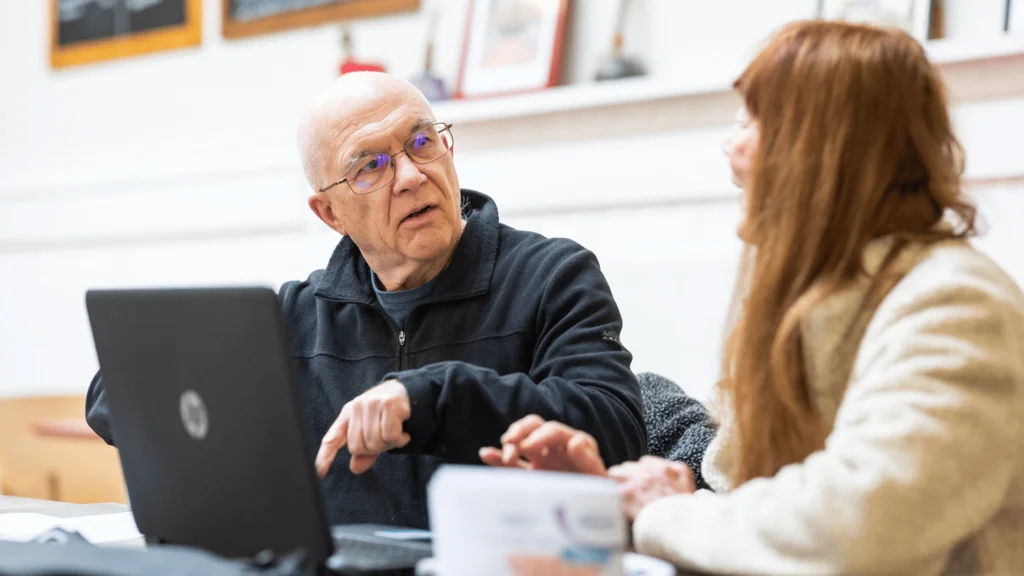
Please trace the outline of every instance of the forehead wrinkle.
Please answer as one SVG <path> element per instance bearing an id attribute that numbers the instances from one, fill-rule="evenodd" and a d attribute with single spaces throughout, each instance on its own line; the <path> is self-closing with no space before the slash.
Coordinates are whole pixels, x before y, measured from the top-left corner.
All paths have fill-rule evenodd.
<path id="1" fill-rule="evenodd" d="M 319 181 L 326 176 L 325 171 L 342 164 L 342 138 L 358 131 L 366 117 L 388 119 L 393 112 L 400 109 L 418 116 L 432 118 L 430 104 L 419 90 L 407 81 L 383 73 L 367 72 L 356 72 L 338 77 L 321 95 L 308 111 L 306 119 L 299 129 L 300 151 L 308 181 Z"/>
<path id="2" fill-rule="evenodd" d="M 319 107 L 320 144 L 327 165 L 344 172 L 351 165 L 352 159 L 364 152 L 375 152 L 367 148 L 366 142 L 372 142 L 377 138 L 383 139 L 391 135 L 380 132 L 380 124 L 403 123 L 404 117 L 413 116 L 417 119 L 409 134 L 413 134 L 422 127 L 434 123 L 429 106 L 421 94 L 404 89 L 403 85 L 393 86 L 351 86 L 327 96 Z M 397 136 L 401 140 L 404 145 L 404 136 Z"/>
<path id="3" fill-rule="evenodd" d="M 389 151 L 376 148 L 368 143 L 397 138 L 393 134 L 373 131 L 368 137 L 359 137 L 358 132 L 365 130 L 370 130 L 373 125 L 388 121 L 389 117 L 397 113 L 404 116 L 402 109 L 407 106 L 403 105 L 396 108 L 382 119 L 359 128 L 350 134 L 348 134 L 348 138 L 356 137 L 357 141 L 348 147 L 352 150 L 349 154 L 340 155 L 337 160 L 344 172 L 360 160 L 368 156 Z M 434 123 L 433 119 L 421 113 L 418 118 L 412 125 L 407 134 L 408 138 Z M 340 141 L 343 130 L 340 130 L 336 138 Z M 401 140 L 403 146 L 407 140 Z M 381 105 L 378 109 L 386 106 Z"/>

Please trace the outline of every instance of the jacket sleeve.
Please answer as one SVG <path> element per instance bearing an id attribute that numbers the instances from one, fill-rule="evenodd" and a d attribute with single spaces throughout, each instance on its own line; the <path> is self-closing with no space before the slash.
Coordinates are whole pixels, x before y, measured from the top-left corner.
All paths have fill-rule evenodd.
<path id="1" fill-rule="evenodd" d="M 664 558 L 686 568 L 727 573 L 848 574 L 942 573 L 952 549 L 996 516 L 1022 460 L 1021 429 L 1024 323 L 1020 298 L 1005 298 L 1006 289 L 991 290 L 983 280 L 966 278 L 955 281 L 927 278 L 942 286 L 924 288 L 883 312 L 881 306 L 862 340 L 851 380 L 824 448 L 802 462 L 784 467 L 774 477 L 751 480 L 727 494 L 698 493 L 655 500 L 640 512 L 632 530 L 638 552 Z"/>
<path id="2" fill-rule="evenodd" d="M 109 411 L 105 400 L 101 374 L 97 372 L 90 385 L 86 396 L 85 411 L 88 425 L 109 445 L 115 445 L 111 426 Z"/>
<path id="3" fill-rule="evenodd" d="M 493 370 L 457 361 L 443 362 L 387 375 L 385 379 L 395 378 L 407 387 L 413 412 L 405 427 L 413 441 L 399 452 L 440 455 L 450 462 L 479 463 L 478 450 L 484 446 L 496 446 L 510 424 L 526 415 L 536 414 L 547 420 L 556 420 L 591 434 L 597 441 L 603 459 L 609 465 L 640 457 L 647 449 L 639 387 L 630 367 L 632 356 L 619 341 L 622 319 L 594 254 L 577 246 L 574 253 L 562 258 L 548 278 L 537 317 L 537 343 L 529 373 L 499 374 Z"/>
<path id="4" fill-rule="evenodd" d="M 677 384 L 657 374 L 646 372 L 637 375 L 642 394 L 645 425 L 648 435 L 649 453 L 654 456 L 684 463 L 692 470 L 697 488 L 710 489 L 702 474 L 703 457 L 716 432 L 716 428 L 703 404 L 685 393 Z"/>

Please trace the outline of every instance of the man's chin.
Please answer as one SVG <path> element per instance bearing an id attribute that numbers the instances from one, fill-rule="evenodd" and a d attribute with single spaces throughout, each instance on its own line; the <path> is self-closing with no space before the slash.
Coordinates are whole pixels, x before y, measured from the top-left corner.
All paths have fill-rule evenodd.
<path id="1" fill-rule="evenodd" d="M 462 231 L 461 226 L 457 231 L 446 222 L 436 222 L 432 225 L 415 229 L 400 229 L 399 239 L 401 251 L 408 257 L 418 259 L 428 259 L 448 253 L 457 243 Z"/>
<path id="2" fill-rule="evenodd" d="M 419 234 L 403 246 L 401 251 L 409 259 L 422 262 L 427 262 L 446 257 L 454 250 L 454 246 L 452 242 L 451 235 L 443 235 L 434 230 L 434 233 L 428 234 Z"/>

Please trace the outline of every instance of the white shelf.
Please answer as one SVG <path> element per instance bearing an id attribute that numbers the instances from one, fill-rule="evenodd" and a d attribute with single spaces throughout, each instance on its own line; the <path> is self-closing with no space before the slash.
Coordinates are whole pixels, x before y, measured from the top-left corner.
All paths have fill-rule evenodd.
<path id="1" fill-rule="evenodd" d="M 643 77 L 604 82 L 597 82 L 556 87 L 551 89 L 524 94 L 442 102 L 432 106 L 438 120 L 461 125 L 481 123 L 516 118 L 533 117 L 585 109 L 596 109 L 622 105 L 638 105 L 661 100 L 723 94 L 732 90 L 729 81 L 722 79 L 710 79 L 700 82 L 679 83 Z"/>
<path id="2" fill-rule="evenodd" d="M 926 49 L 931 60 L 938 65 L 964 64 L 1008 57 L 1020 57 L 1024 62 L 1024 35 L 1011 35 L 1005 34 L 1000 36 L 986 39 L 968 38 L 961 38 L 933 40 L 926 43 Z"/>
<path id="3" fill-rule="evenodd" d="M 580 110 L 595 111 L 606 108 L 625 105 L 643 106 L 657 101 L 689 99 L 703 97 L 730 97 L 732 79 L 722 76 L 713 78 L 688 79 L 684 81 L 652 78 L 648 77 L 562 86 L 542 91 L 515 95 L 441 102 L 433 106 L 437 119 L 462 126 L 514 119 L 531 118 Z M 926 49 L 932 61 L 941 67 L 952 66 L 959 68 L 973 64 L 987 64 L 994 60 L 1010 59 L 1011 73 L 1019 65 L 1020 73 L 1010 75 L 1020 78 L 1019 87 L 1017 79 L 1004 79 L 1003 84 L 1012 80 L 1011 90 L 1024 92 L 1024 35 L 1004 36 L 988 39 L 949 39 L 926 42 Z"/>

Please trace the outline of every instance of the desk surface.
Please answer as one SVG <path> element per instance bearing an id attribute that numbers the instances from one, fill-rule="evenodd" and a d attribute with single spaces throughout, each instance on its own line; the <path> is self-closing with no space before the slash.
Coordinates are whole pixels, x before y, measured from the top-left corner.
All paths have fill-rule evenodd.
<path id="1" fill-rule="evenodd" d="M 0 518 L 7 513 L 35 513 L 60 518 L 75 518 L 129 512 L 128 506 L 116 503 L 88 504 L 78 504 L 34 499 L 0 495 Z M 136 548 L 145 546 L 144 538 L 139 537 L 104 543 L 103 546 L 126 547 Z"/>
<path id="2" fill-rule="evenodd" d="M 23 513 L 36 513 L 65 518 L 69 518 L 126 512 L 130 510 L 126 505 L 114 503 L 104 504 L 77 504 L 0 495 L 0 514 L 16 512 Z M 120 546 L 144 546 L 143 540 L 120 542 L 113 545 Z M 693 575 L 697 573 L 679 572 L 679 576 Z"/>
<path id="3" fill-rule="evenodd" d="M 39 421 L 35 424 L 35 431 L 39 436 L 65 438 L 96 440 L 100 440 L 100 438 L 88 425 L 84 418 L 71 418 L 69 419 L 47 419 Z"/>
<path id="4" fill-rule="evenodd" d="M 130 511 L 126 505 L 114 503 L 104 504 L 78 504 L 0 495 L 0 514 L 13 512 L 26 513 L 36 513 L 63 518 L 68 518 L 125 512 Z"/>

